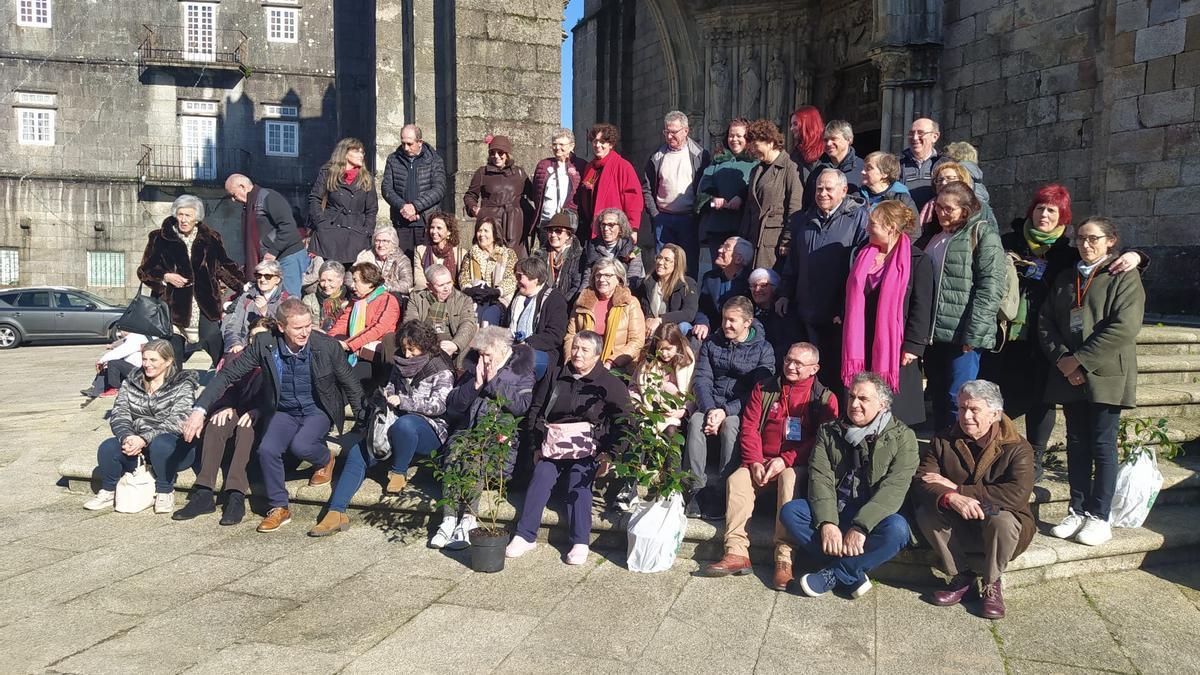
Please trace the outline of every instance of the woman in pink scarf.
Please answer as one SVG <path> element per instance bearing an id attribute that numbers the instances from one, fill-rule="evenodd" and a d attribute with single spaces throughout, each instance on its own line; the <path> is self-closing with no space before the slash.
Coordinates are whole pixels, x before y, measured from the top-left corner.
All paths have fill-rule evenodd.
<path id="1" fill-rule="evenodd" d="M 879 373 L 896 393 L 891 408 L 892 414 L 909 426 L 925 421 L 925 413 L 919 360 L 929 339 L 931 328 L 935 272 L 931 260 L 917 247 L 912 245 L 910 237 L 918 229 L 917 214 L 901 202 L 887 201 L 878 205 L 871 213 L 868 228 L 869 243 L 855 254 L 847 282 L 843 330 L 842 365 L 841 379 L 848 384 L 856 373 L 867 370 Z"/>

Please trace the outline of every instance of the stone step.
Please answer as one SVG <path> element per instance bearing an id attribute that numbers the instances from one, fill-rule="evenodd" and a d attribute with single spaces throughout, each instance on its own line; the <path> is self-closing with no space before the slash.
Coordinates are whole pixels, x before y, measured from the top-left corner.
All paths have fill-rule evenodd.
<path id="1" fill-rule="evenodd" d="M 1138 385 L 1168 385 L 1200 383 L 1200 353 L 1183 355 L 1138 355 Z"/>
<path id="2" fill-rule="evenodd" d="M 1173 417 L 1169 416 L 1164 418 L 1167 422 L 1167 435 L 1173 441 L 1182 445 L 1188 451 L 1200 450 L 1200 418 L 1192 417 Z M 1065 443 L 1065 417 L 1060 409 L 1056 414 L 1056 420 L 1055 427 L 1050 437 L 1050 444 L 1052 448 L 1056 446 L 1058 450 L 1062 450 Z M 1024 431 L 1024 422 L 1022 417 L 1017 419 L 1018 429 Z M 1136 415 L 1136 417 L 1152 417 L 1149 415 Z"/>
<path id="3" fill-rule="evenodd" d="M 1137 354 L 1142 355 L 1167 355 L 1200 354 L 1200 329 L 1179 326 L 1145 325 L 1139 332 L 1137 339 Z"/>

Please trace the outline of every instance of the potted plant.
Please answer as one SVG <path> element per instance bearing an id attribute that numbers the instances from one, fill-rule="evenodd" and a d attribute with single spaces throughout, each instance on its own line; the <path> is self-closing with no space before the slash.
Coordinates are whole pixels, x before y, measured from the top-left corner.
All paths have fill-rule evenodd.
<path id="1" fill-rule="evenodd" d="M 499 507 L 506 494 L 506 469 L 521 419 L 506 410 L 507 401 L 501 397 L 485 407 L 472 427 L 455 433 L 444 447 L 432 456 L 435 477 L 443 485 L 443 496 L 436 502 L 439 507 L 464 503 L 480 525 L 469 533 L 471 542 L 470 555 L 472 570 L 479 572 L 497 572 L 503 569 L 508 533 L 499 520 Z"/>

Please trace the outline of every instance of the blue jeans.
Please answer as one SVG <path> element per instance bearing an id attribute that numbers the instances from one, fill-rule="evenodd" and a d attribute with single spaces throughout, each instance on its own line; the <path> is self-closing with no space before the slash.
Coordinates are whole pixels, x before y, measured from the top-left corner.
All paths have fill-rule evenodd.
<path id="1" fill-rule="evenodd" d="M 687 257 L 687 276 L 696 279 L 699 265 L 699 241 L 698 222 L 693 214 L 673 214 L 660 211 L 658 215 L 653 218 L 653 224 L 656 237 L 656 251 L 661 252 L 664 245 L 671 243 L 678 245 L 683 249 Z"/>
<path id="2" fill-rule="evenodd" d="M 392 473 L 406 473 L 414 455 L 429 456 L 441 443 L 432 426 L 421 415 L 405 414 L 397 419 L 388 430 L 388 437 L 392 452 Z M 329 511 L 344 512 L 353 496 L 364 482 L 367 470 L 380 462 L 361 441 L 351 447 L 345 454 L 342 471 L 334 487 L 329 505 Z"/>
<path id="3" fill-rule="evenodd" d="M 1070 488 L 1070 507 L 1077 515 L 1087 513 L 1097 518 L 1106 520 L 1109 515 L 1114 494 L 1118 469 L 1117 454 L 1117 442 L 1120 414 L 1119 407 L 1085 401 L 1065 404 L 1063 408 L 1066 424 L 1067 469 Z"/>
<path id="4" fill-rule="evenodd" d="M 923 359 L 933 408 L 935 430 L 943 429 L 957 422 L 957 397 L 959 390 L 964 383 L 978 377 L 980 362 L 980 354 L 978 350 L 964 352 L 959 344 L 935 343 L 926 349 Z"/>
<path id="5" fill-rule="evenodd" d="M 306 248 L 277 260 L 282 270 L 282 284 L 285 291 L 293 298 L 302 298 L 303 275 L 309 264 L 309 258 Z"/>
<path id="6" fill-rule="evenodd" d="M 172 493 L 177 474 L 180 469 L 193 466 L 195 459 L 195 446 L 191 443 L 184 443 L 178 435 L 165 433 L 157 435 L 142 452 L 155 474 L 156 493 Z M 101 476 L 101 488 L 113 492 L 122 474 L 134 470 L 137 465 L 137 456 L 127 456 L 121 450 L 121 442 L 113 436 L 100 444 L 97 454 L 98 469 Z"/>
<path id="7" fill-rule="evenodd" d="M 816 531 L 810 504 L 805 498 L 789 501 L 780 511 L 779 520 L 802 549 L 832 572 L 840 584 L 849 586 L 861 581 L 867 573 L 890 560 L 909 542 L 910 532 L 908 522 L 898 514 L 887 515 L 867 536 L 863 554 L 851 557 L 834 557 L 825 555 L 822 550 L 820 533 Z M 850 526 L 857 512 L 848 509 L 839 515 L 839 528 L 844 532 Z"/>
<path id="8" fill-rule="evenodd" d="M 549 354 L 543 351 L 534 349 L 533 351 L 535 362 L 535 381 L 540 381 L 548 369 L 549 361 Z"/>

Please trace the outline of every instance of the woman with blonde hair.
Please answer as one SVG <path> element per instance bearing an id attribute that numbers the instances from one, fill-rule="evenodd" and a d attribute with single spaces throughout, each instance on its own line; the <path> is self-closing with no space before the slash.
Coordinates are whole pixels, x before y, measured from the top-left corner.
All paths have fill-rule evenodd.
<path id="1" fill-rule="evenodd" d="M 371 172 L 365 166 L 365 147 L 359 139 L 345 138 L 337 143 L 329 160 L 321 170 L 308 196 L 308 228 L 311 234 L 309 250 L 325 260 L 335 260 L 349 266 L 356 260 L 360 252 L 371 248 L 371 236 L 375 228 L 379 200 Z"/>
<path id="2" fill-rule="evenodd" d="M 680 246 L 673 244 L 666 244 L 656 258 L 654 272 L 646 277 L 637 292 L 645 317 L 647 335 L 652 334 L 663 325 L 673 322 L 685 334 L 689 333 L 698 310 L 699 295 L 697 282 L 685 274 L 687 263 L 686 254 Z"/>
<path id="3" fill-rule="evenodd" d="M 980 205 L 980 217 L 991 226 L 998 235 L 999 229 L 995 217 L 987 201 L 979 197 L 979 192 L 975 187 L 975 181 L 968 168 L 961 163 L 950 161 L 945 161 L 938 164 L 933 172 L 932 183 L 935 195 L 935 199 L 929 201 L 921 210 L 919 220 L 925 235 L 937 231 L 938 225 L 934 207 L 936 197 L 946 185 L 959 181 L 971 189 Z"/>

